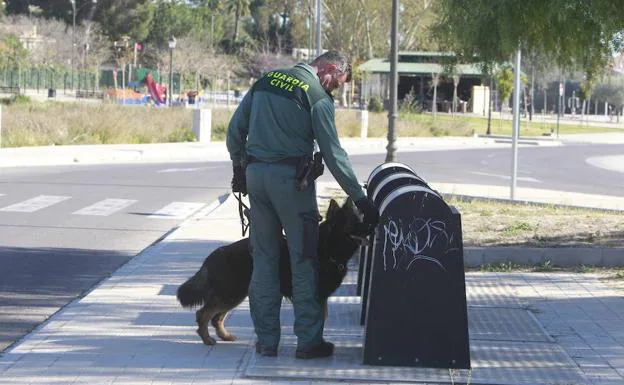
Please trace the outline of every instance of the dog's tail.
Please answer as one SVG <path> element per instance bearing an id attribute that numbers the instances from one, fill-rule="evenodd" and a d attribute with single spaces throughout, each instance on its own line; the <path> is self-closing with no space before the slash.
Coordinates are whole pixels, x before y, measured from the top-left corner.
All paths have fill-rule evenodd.
<path id="1" fill-rule="evenodd" d="M 203 305 L 205 300 L 204 299 L 206 279 L 206 274 L 205 269 L 203 266 L 198 272 L 177 288 L 177 298 L 182 307 L 188 308 L 197 307 Z"/>

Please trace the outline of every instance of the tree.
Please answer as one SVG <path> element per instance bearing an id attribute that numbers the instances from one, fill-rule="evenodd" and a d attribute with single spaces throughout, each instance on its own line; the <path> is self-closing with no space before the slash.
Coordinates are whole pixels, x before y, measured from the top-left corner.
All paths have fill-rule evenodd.
<path id="1" fill-rule="evenodd" d="M 440 80 L 440 74 L 438 73 L 432 73 L 432 76 L 431 85 L 433 88 L 433 95 L 432 108 L 433 120 L 435 120 L 437 115 L 437 90 Z"/>
<path id="2" fill-rule="evenodd" d="M 146 40 L 159 47 L 167 47 L 171 34 L 177 38 L 182 38 L 189 34 L 189 32 L 196 22 L 194 15 L 198 12 L 182 3 L 159 0 L 156 4 L 153 15 L 153 21 Z"/>
<path id="3" fill-rule="evenodd" d="M 621 113 L 624 106 L 624 81 L 620 78 L 609 78 L 604 82 L 600 83 L 596 88 L 594 92 L 595 97 L 599 100 L 606 102 L 614 106 L 618 124 L 619 122 L 619 116 Z"/>
<path id="4" fill-rule="evenodd" d="M 624 37 L 620 32 L 624 29 L 624 20 L 621 16 L 620 3 L 609 0 L 595 0 L 590 2 L 583 0 L 500 0 L 496 1 L 484 0 L 440 0 L 440 17 L 434 29 L 444 46 L 465 57 L 477 57 L 484 63 L 501 63 L 509 59 L 519 47 L 526 52 L 537 52 L 551 55 L 555 64 L 565 69 L 582 68 L 593 76 L 597 76 L 611 59 L 613 50 L 621 49 Z"/>
<path id="5" fill-rule="evenodd" d="M 150 28 L 154 22 L 153 18 L 155 7 L 151 0 L 98 0 L 97 7 L 94 17 L 94 20 L 99 22 L 104 32 L 111 41 L 117 41 L 125 36 L 129 37 L 132 41 L 144 41 L 150 33 Z"/>
<path id="6" fill-rule="evenodd" d="M 501 102 L 500 119 L 502 125 L 503 109 L 503 105 L 508 105 L 508 101 L 513 89 L 513 71 L 510 65 L 504 66 L 494 73 L 494 79 L 495 79 L 499 96 Z"/>
<path id="7" fill-rule="evenodd" d="M 231 45 L 230 49 L 235 50 L 237 49 L 239 33 L 240 23 L 241 18 L 249 13 L 250 0 L 227 0 L 227 8 L 230 12 L 234 11 L 234 28 L 233 32 Z"/>
<path id="8" fill-rule="evenodd" d="M 15 34 L 5 34 L 0 41 L 0 57 L 2 58 L 0 62 L 0 68 L 7 70 L 18 70 L 18 76 L 17 85 L 20 86 L 21 82 L 21 70 L 25 63 L 28 55 L 28 51 L 23 46 Z"/>
<path id="9" fill-rule="evenodd" d="M 285 56 L 279 53 L 273 53 L 265 50 L 265 51 L 254 52 L 249 55 L 243 60 L 242 65 L 246 72 L 246 75 L 255 78 L 259 78 L 265 73 L 272 69 L 294 65 L 293 60 L 290 56 Z"/>

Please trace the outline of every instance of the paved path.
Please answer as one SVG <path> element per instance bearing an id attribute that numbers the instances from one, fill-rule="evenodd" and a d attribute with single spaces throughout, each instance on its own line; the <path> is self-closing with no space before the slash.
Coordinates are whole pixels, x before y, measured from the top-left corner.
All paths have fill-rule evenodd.
<path id="1" fill-rule="evenodd" d="M 624 381 L 624 297 L 614 286 L 594 274 L 515 273 L 468 273 L 466 278 L 470 325 L 473 372 L 363 366 L 358 361 L 362 329 L 348 314 L 358 310 L 358 297 L 343 292 L 331 301 L 328 328 L 344 332 L 329 334 L 337 343 L 336 357 L 312 362 L 300 362 L 292 358 L 294 343 L 290 326 L 291 310 L 286 304 L 283 311 L 284 335 L 278 359 L 257 358 L 253 352 L 253 331 L 247 303 L 242 304 L 229 317 L 230 330 L 239 337 L 238 341 L 209 347 L 203 345 L 195 333 L 194 312 L 181 309 L 175 299 L 175 288 L 199 268 L 205 255 L 223 243 L 238 239 L 240 233 L 235 200 L 229 197 L 222 205 L 213 205 L 189 220 L 163 241 L 141 253 L 82 298 L 70 304 L 0 357 L 0 384 L 300 384 L 337 383 L 344 379 L 360 383 L 438 382 L 447 383 L 470 378 L 472 384 L 562 384 L 621 385 Z M 344 284 L 354 283 L 351 275 Z"/>

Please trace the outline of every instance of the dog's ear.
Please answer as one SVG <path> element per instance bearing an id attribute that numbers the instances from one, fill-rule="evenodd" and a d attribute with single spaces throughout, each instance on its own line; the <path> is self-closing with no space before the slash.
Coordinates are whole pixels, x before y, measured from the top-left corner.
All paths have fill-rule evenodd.
<path id="1" fill-rule="evenodd" d="M 340 209 L 340 207 L 336 200 L 332 198 L 330 201 L 329 207 L 328 207 L 326 215 L 326 220 L 328 221 L 332 220 L 335 215 Z"/>

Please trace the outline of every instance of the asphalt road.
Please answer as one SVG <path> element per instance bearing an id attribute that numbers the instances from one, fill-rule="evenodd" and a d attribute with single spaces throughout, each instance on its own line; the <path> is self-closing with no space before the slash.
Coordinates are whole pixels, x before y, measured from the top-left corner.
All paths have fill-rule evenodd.
<path id="1" fill-rule="evenodd" d="M 522 187 L 605 195 L 624 196 L 624 168 L 613 163 L 611 169 L 597 167 L 591 164 L 601 159 L 618 157 L 610 162 L 624 160 L 624 145 L 573 144 L 556 147 L 523 146 L 518 149 L 518 163 L 517 186 Z M 401 153 L 397 153 L 397 161 L 410 165 L 421 178 L 428 182 L 436 182 L 509 186 L 511 178 L 511 148 L 488 149 L 450 150 Z M 386 155 L 351 156 L 354 168 L 361 180 L 365 180 L 375 166 L 384 162 Z M 331 180 L 331 176 L 324 175 L 322 180 Z"/>
<path id="2" fill-rule="evenodd" d="M 0 169 L 0 351 L 31 330 L 64 305 L 80 296 L 131 258 L 192 215 L 228 191 L 231 174 L 230 162 L 198 162 L 194 163 L 59 166 Z M 620 196 L 624 190 L 624 173 L 594 166 L 586 160 L 624 154 L 623 145 L 569 145 L 560 147 L 523 147 L 519 149 L 518 186 Z M 509 186 L 511 154 L 509 148 L 398 153 L 398 161 L 409 164 L 425 181 Z M 365 181 L 372 170 L 384 161 L 385 154 L 350 156 L 359 179 Z M 321 180 L 334 180 L 327 171 Z"/>
<path id="3" fill-rule="evenodd" d="M 0 170 L 0 351 L 4 349 L 43 321 L 61 307 L 84 293 L 127 261 L 181 223 L 185 219 L 217 199 L 228 190 L 231 171 L 225 163 L 190 166 L 170 165 L 112 165 L 12 168 Z"/>

